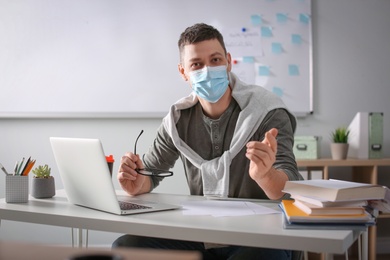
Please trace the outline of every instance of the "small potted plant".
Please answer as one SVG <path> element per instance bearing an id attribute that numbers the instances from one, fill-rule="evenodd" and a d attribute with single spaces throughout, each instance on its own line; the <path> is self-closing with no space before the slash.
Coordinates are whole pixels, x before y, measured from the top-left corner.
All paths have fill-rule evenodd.
<path id="1" fill-rule="evenodd" d="M 31 195 L 36 198 L 50 198 L 54 196 L 55 194 L 55 186 L 54 177 L 50 175 L 51 173 L 51 169 L 48 165 L 44 165 L 44 166 L 41 165 L 32 170 L 34 176 L 32 179 L 32 187 Z"/>
<path id="2" fill-rule="evenodd" d="M 348 143 L 348 139 L 350 131 L 345 127 L 337 127 L 331 134 L 332 141 L 331 145 L 331 149 L 332 159 L 339 160 L 346 159 L 347 157 L 349 145 Z"/>

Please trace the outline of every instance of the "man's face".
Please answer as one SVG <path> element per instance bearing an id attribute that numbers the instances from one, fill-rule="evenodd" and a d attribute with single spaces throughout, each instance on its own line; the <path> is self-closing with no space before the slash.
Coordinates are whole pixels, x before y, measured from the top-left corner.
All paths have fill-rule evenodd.
<path id="1" fill-rule="evenodd" d="M 204 68 L 206 65 L 211 67 L 225 65 L 227 66 L 227 72 L 231 72 L 231 57 L 229 53 L 225 54 L 223 47 L 221 45 L 217 39 L 212 39 L 184 46 L 182 57 L 182 63 L 179 64 L 179 71 L 184 79 L 189 82 L 189 72 L 197 70 Z"/>

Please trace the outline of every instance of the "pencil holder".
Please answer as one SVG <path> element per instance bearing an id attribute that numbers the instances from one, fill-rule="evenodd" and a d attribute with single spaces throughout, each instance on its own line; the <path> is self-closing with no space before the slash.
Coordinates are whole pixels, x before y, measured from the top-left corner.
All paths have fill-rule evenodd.
<path id="1" fill-rule="evenodd" d="M 5 188 L 6 192 L 5 197 L 7 203 L 25 203 L 28 201 L 29 187 L 29 177 L 27 176 L 17 176 L 9 175 L 7 176 L 6 177 L 6 183 Z"/>

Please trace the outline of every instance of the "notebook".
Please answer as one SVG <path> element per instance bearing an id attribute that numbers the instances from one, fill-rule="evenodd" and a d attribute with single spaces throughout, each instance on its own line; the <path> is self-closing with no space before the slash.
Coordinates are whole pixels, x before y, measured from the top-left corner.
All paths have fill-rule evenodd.
<path id="1" fill-rule="evenodd" d="M 110 173 L 100 139 L 65 138 L 61 137 L 50 137 L 51 145 L 57 165 L 69 202 L 76 205 L 120 215 L 136 214 L 141 213 L 175 209 L 181 207 L 177 205 L 164 204 L 159 202 L 145 201 L 133 196 L 117 196 L 112 182 Z"/>

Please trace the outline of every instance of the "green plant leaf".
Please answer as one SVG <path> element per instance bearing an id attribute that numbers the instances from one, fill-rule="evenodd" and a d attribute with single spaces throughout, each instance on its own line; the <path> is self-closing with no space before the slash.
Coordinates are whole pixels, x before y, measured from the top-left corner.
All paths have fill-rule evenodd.
<path id="1" fill-rule="evenodd" d="M 51 169 L 47 164 L 43 166 L 41 165 L 32 170 L 32 171 L 36 178 L 48 178 L 50 177 Z"/>
<path id="2" fill-rule="evenodd" d="M 348 143 L 348 138 L 350 131 L 345 127 L 338 127 L 331 133 L 332 141 L 335 143 Z"/>

